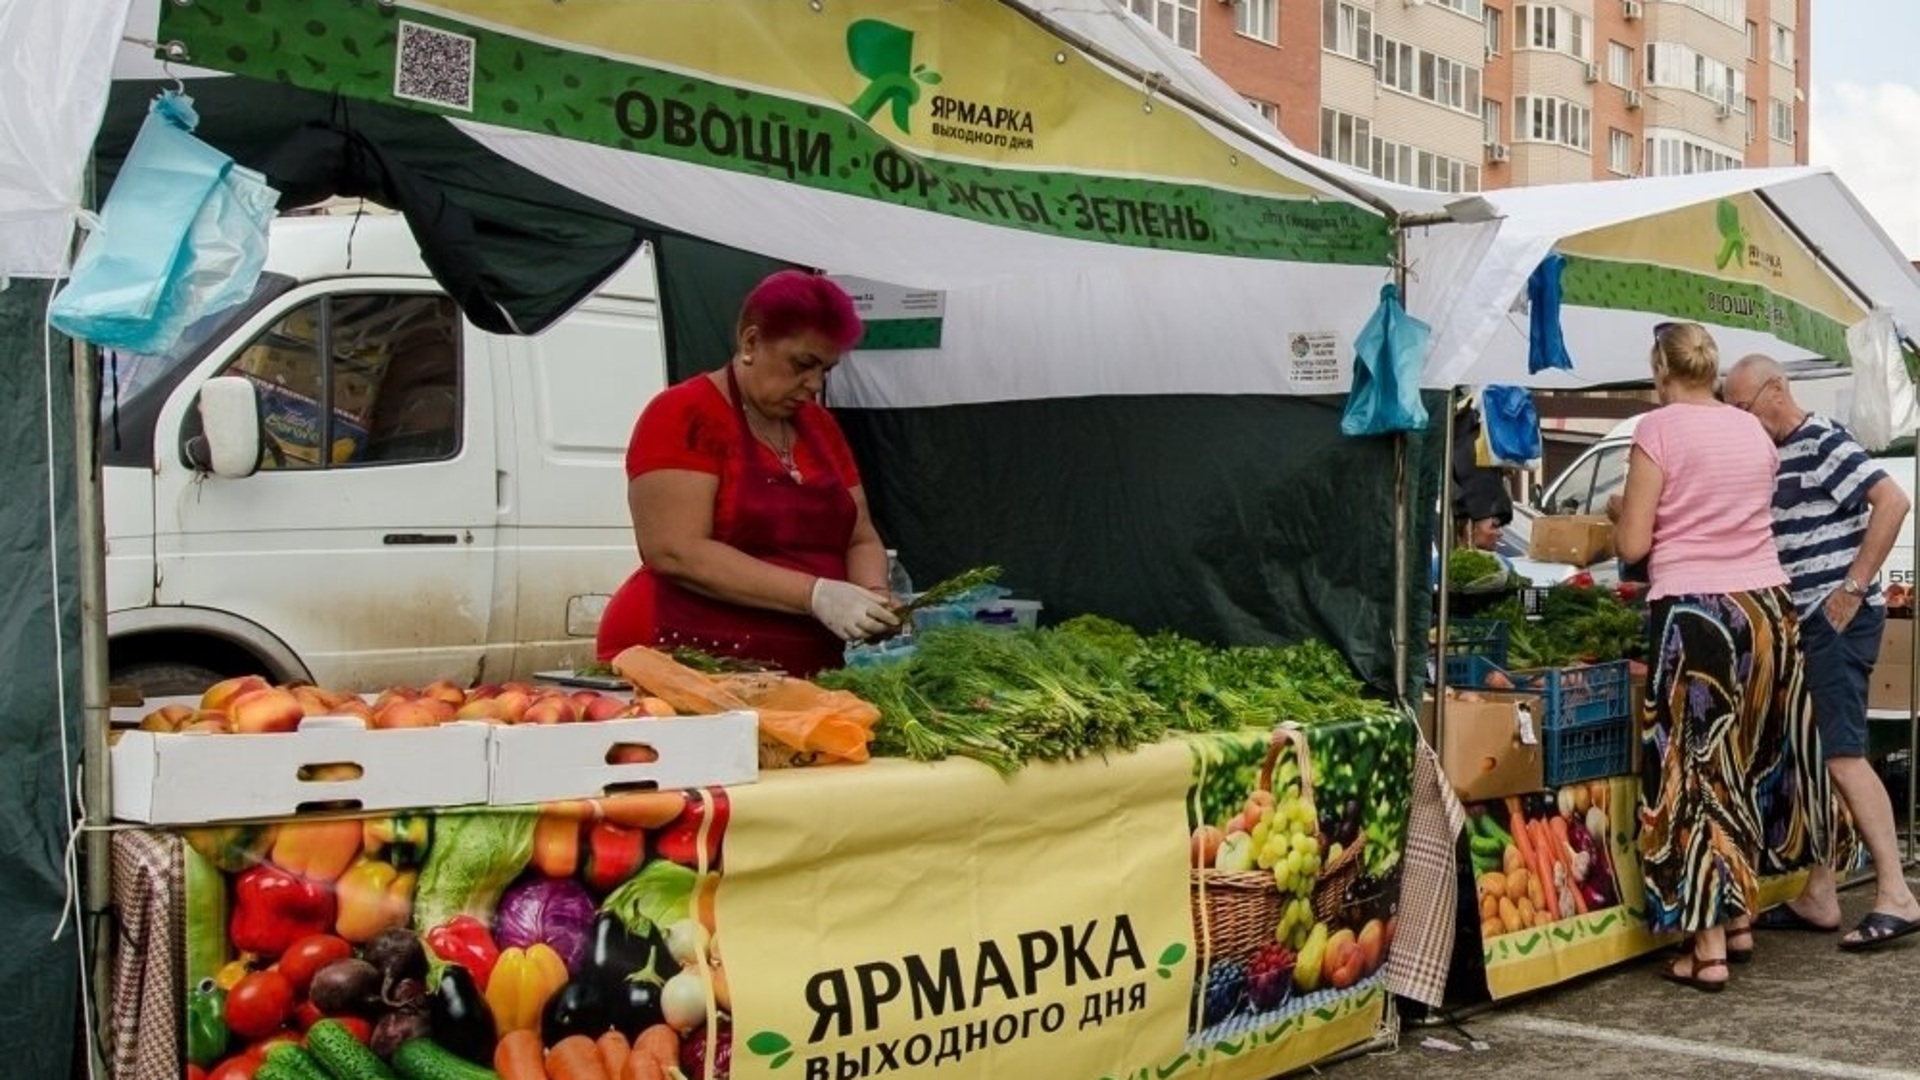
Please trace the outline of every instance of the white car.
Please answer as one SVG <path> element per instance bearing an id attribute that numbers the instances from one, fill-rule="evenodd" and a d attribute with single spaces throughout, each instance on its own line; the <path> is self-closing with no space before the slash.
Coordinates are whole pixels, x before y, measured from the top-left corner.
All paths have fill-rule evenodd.
<path id="1" fill-rule="evenodd" d="M 1501 553 L 1514 557 L 1525 557 L 1529 545 L 1533 521 L 1543 515 L 1604 514 L 1608 497 L 1623 490 L 1633 435 L 1638 417 L 1621 422 L 1571 463 L 1561 473 L 1537 492 L 1532 506 L 1515 504 L 1513 521 L 1503 530 Z M 1913 546 L 1913 519 L 1910 513 L 1878 579 L 1885 585 L 1914 585 Z M 1915 458 L 1906 456 L 1881 458 L 1879 463 L 1911 498 L 1915 489 Z M 1614 580 L 1618 563 L 1611 560 L 1591 569 L 1597 579 Z"/>

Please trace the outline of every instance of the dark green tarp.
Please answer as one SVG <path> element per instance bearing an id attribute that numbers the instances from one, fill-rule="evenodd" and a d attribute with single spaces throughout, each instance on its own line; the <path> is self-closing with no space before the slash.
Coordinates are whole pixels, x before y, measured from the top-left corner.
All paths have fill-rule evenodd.
<path id="1" fill-rule="evenodd" d="M 43 330 L 49 283 L 16 279 L 0 295 L 0 491 L 6 491 L 6 512 L 0 516 L 0 652 L 8 660 L 0 680 L 0 864 L 0 924 L 7 927 L 12 947 L 0 951 L 0 1044 L 9 1077 L 57 1078 L 68 1076 L 75 1049 L 79 972 L 75 924 L 53 941 L 66 892 L 62 862 L 71 819 L 66 779 L 78 763 L 79 663 L 72 411 L 67 342 L 55 335 L 49 383 Z M 72 759 L 62 752 L 63 731 Z"/>
<path id="2" fill-rule="evenodd" d="M 1395 465 L 1391 438 L 1351 439 L 1339 433 L 1340 399 L 1199 395 L 1060 399 L 903 410 L 840 410 L 838 416 L 854 447 L 876 523 L 919 584 L 971 567 L 999 563 L 1016 594 L 1043 600 L 1048 622 L 1090 611 L 1148 630 L 1171 629 L 1214 643 L 1245 644 L 1320 638 L 1343 650 L 1364 680 L 1383 692 L 1392 688 Z M 1415 437 L 1409 465 L 1416 480 L 1408 541 L 1414 557 L 1409 607 L 1416 641 L 1425 638 L 1431 508 L 1438 440 Z"/>

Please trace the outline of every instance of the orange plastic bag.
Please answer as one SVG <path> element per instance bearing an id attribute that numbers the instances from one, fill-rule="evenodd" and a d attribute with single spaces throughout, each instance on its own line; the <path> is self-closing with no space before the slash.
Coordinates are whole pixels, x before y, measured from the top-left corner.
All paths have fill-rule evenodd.
<path id="1" fill-rule="evenodd" d="M 879 721 L 879 710 L 848 691 L 829 691 L 805 680 L 770 674 L 706 676 L 656 650 L 637 645 L 617 655 L 611 665 L 640 692 L 663 699 L 681 713 L 696 714 L 751 709 L 758 713 L 762 768 L 868 761 L 873 726 Z"/>

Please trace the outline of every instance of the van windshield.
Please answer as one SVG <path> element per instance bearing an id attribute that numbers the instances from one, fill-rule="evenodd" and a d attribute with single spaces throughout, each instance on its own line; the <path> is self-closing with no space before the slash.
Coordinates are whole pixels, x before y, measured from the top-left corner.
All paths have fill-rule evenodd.
<path id="1" fill-rule="evenodd" d="M 106 465 L 148 465 L 153 451 L 153 428 L 162 404 L 207 352 L 228 338 L 230 332 L 297 283 L 295 279 L 282 274 L 262 273 L 246 301 L 204 317 L 190 325 L 172 348 L 162 354 L 142 354 L 116 349 L 101 349 L 100 443 Z"/>

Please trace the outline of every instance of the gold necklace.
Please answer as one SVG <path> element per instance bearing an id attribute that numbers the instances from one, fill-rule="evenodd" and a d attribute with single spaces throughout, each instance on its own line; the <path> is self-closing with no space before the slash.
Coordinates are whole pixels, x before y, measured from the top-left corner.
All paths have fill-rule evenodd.
<path id="1" fill-rule="evenodd" d="M 797 483 L 801 480 L 794 454 L 794 442 L 792 430 L 786 421 L 775 421 L 786 438 L 778 442 L 752 422 L 754 417 L 759 416 L 758 410 L 748 404 L 749 425 L 753 430 L 756 438 L 773 451 L 777 459 L 788 474 Z"/>

